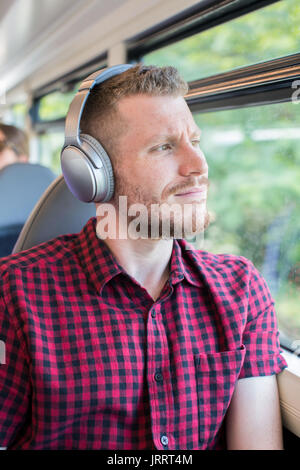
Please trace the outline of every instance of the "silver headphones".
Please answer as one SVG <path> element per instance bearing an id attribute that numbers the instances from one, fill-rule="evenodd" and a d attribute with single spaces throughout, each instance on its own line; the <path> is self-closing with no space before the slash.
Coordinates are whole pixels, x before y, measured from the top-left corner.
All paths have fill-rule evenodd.
<path id="1" fill-rule="evenodd" d="M 62 170 L 66 183 L 68 187 L 75 197 L 84 202 L 106 202 L 112 198 L 114 191 L 114 179 L 112 165 L 109 157 L 102 145 L 93 137 L 89 135 L 80 133 L 80 122 L 83 111 L 89 95 L 92 89 L 97 85 L 107 80 L 112 77 L 120 74 L 133 67 L 133 65 L 127 64 L 114 66 L 94 73 L 83 80 L 78 91 L 70 105 L 66 118 L 65 129 L 65 140 L 61 155 L 61 162 Z"/>

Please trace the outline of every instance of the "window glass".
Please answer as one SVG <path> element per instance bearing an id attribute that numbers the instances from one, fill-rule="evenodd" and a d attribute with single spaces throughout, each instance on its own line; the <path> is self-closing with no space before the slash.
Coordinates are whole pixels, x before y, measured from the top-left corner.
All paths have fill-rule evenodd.
<path id="1" fill-rule="evenodd" d="M 75 90 L 70 92 L 64 93 L 56 91 L 57 92 L 50 93 L 42 97 L 39 102 L 39 119 L 43 121 L 54 120 L 59 119 L 65 117 L 68 111 L 69 106 L 75 94 Z"/>
<path id="2" fill-rule="evenodd" d="M 0 105 L 0 121 L 10 125 L 13 125 L 20 128 L 24 130 L 25 126 L 26 116 L 28 112 L 28 108 L 26 104 L 27 103 L 18 103 L 8 108 L 8 107 L 2 110 Z"/>
<path id="3" fill-rule="evenodd" d="M 60 156 L 61 150 L 64 143 L 64 131 L 63 129 L 60 131 L 51 131 L 46 134 L 39 136 L 38 140 L 38 144 L 39 148 L 38 151 L 39 159 L 39 163 L 48 167 L 52 169 L 57 175 L 61 173 Z"/>
<path id="4" fill-rule="evenodd" d="M 172 65 L 176 67 L 187 81 L 191 81 L 237 68 L 243 66 L 292 54 L 300 51 L 300 2 L 293 0 L 283 0 L 203 32 L 155 51 L 144 56 L 144 62 L 148 65 Z"/>
<path id="5" fill-rule="evenodd" d="M 71 90 L 63 92 L 61 91 L 55 91 L 44 96 L 39 100 L 38 116 L 41 121 L 47 121 L 60 119 L 65 117 L 68 111 L 71 102 L 79 88 L 79 87 L 82 82 L 82 79 L 75 84 Z"/>
<path id="6" fill-rule="evenodd" d="M 24 103 L 17 103 L 19 104 L 15 104 L 12 108 L 12 116 L 13 124 L 18 127 L 23 128 L 25 127 L 25 122 L 28 109 L 27 105 Z"/>
<path id="7" fill-rule="evenodd" d="M 300 338 L 300 145 L 300 108 L 294 103 L 283 103 L 263 106 L 199 114 L 195 114 L 195 119 L 202 131 L 202 147 L 209 165 L 210 184 L 208 200 L 208 208 L 214 220 L 205 232 L 204 241 L 199 248 L 216 253 L 231 253 L 249 258 L 262 273 L 267 281 L 276 303 L 280 329 L 292 338 Z"/>

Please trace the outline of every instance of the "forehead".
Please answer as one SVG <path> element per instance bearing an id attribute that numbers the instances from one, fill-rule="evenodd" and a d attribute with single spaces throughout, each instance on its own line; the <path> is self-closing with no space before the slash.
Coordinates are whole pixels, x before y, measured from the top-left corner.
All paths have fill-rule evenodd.
<path id="1" fill-rule="evenodd" d="M 190 111 L 183 97 L 161 96 L 153 96 L 140 94 L 121 99 L 118 105 L 118 110 L 122 117 L 129 125 L 129 129 L 135 129 L 136 132 L 140 130 L 149 134 L 159 129 L 170 132 L 179 132 L 186 128 L 193 131 L 197 127 Z"/>

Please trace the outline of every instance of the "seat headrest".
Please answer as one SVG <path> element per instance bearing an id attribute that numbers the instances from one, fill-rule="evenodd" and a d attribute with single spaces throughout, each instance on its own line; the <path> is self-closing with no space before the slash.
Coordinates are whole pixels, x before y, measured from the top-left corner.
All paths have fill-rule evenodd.
<path id="1" fill-rule="evenodd" d="M 20 163 L 14 163 L 3 168 L 0 172 L 0 228 L 12 226 L 23 225 L 36 203 L 47 188 L 55 178 L 54 173 L 48 168 L 38 164 Z"/>
<path id="2" fill-rule="evenodd" d="M 16 253 L 25 250 L 56 237 L 60 235 L 75 233 L 79 232 L 90 218 L 96 215 L 95 205 L 82 202 L 76 199 L 69 190 L 62 175 L 59 175 L 47 189 L 38 202 L 32 211 L 21 232 L 12 253 Z"/>

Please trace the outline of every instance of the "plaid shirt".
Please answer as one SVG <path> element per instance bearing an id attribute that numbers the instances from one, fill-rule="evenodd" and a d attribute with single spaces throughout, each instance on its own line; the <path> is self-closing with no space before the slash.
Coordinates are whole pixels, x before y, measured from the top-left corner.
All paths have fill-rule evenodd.
<path id="1" fill-rule="evenodd" d="M 6 343 L 6 363 L 0 366 L 0 445 L 13 449 L 225 449 L 224 420 L 237 380 L 241 378 L 279 373 L 287 365 L 280 353 L 277 327 L 272 298 L 264 280 L 250 261 L 243 257 L 230 255 L 216 255 L 194 249 L 183 240 L 174 240 L 170 265 L 170 277 L 155 303 L 145 289 L 121 268 L 103 241 L 98 239 L 95 232 L 95 219 L 91 219 L 79 234 L 62 236 L 22 253 L 3 259 L 0 265 L 0 339 Z"/>

